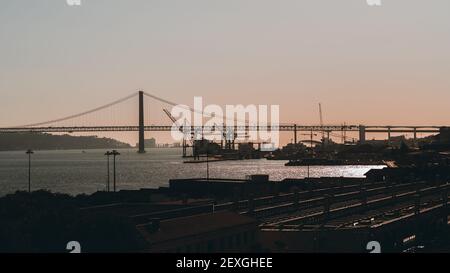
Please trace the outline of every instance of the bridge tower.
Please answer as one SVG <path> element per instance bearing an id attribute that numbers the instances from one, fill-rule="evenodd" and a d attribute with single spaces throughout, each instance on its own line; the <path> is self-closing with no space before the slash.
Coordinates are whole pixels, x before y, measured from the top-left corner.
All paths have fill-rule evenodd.
<path id="1" fill-rule="evenodd" d="M 139 91 L 139 145 L 139 149 L 138 153 L 145 153 L 145 143 L 144 124 L 144 93 L 143 91 Z"/>
<path id="2" fill-rule="evenodd" d="M 294 124 L 294 144 L 296 145 L 298 143 L 297 134 L 297 124 Z"/>
<path id="3" fill-rule="evenodd" d="M 390 126 L 386 127 L 388 128 L 388 144 L 390 147 L 391 143 L 391 127 Z"/>
<path id="4" fill-rule="evenodd" d="M 366 140 L 366 127 L 363 125 L 359 125 L 359 142 L 360 144 L 364 144 Z"/>

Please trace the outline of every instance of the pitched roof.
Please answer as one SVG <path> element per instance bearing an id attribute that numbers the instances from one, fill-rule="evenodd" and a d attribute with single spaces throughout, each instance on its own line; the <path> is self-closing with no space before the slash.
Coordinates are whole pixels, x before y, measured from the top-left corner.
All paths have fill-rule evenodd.
<path id="1" fill-rule="evenodd" d="M 211 213 L 179 218 L 177 218 L 166 220 L 160 222 L 158 231 L 152 233 L 152 227 L 151 223 L 138 225 L 137 228 L 149 243 L 157 243 L 192 236 L 244 225 L 251 224 L 257 224 L 257 220 L 233 212 L 223 211 L 224 212 Z"/>

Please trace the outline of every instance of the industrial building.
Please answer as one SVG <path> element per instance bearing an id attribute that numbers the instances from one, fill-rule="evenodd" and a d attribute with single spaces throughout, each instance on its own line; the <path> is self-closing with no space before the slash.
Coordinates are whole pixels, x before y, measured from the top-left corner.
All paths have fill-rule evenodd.
<path id="1" fill-rule="evenodd" d="M 258 221 L 250 217 L 227 211 L 223 211 L 215 213 L 210 213 L 164 220 L 155 219 L 149 223 L 136 226 L 148 244 L 148 248 L 144 252 L 165 253 L 203 253 L 224 252 L 228 253 L 235 252 L 250 252 L 257 249 L 258 239 Z"/>

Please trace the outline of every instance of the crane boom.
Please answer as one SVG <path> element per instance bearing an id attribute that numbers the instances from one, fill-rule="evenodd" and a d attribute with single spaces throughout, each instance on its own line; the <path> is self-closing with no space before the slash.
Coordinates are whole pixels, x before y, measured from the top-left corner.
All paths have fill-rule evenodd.
<path id="1" fill-rule="evenodd" d="M 163 109 L 164 112 L 169 118 L 173 123 L 177 125 L 176 122 L 176 120 L 167 109 Z"/>
<path id="2" fill-rule="evenodd" d="M 184 133 L 183 126 L 186 126 L 186 121 L 185 119 L 185 124 L 180 126 L 177 122 L 177 121 L 167 109 L 163 109 L 164 112 L 169 118 L 173 123 L 175 125 L 178 127 L 180 132 Z M 186 157 L 186 150 L 188 146 L 184 137 L 182 141 L 183 153 L 183 157 Z M 190 142 L 192 146 L 193 148 L 194 146 L 193 137 L 192 133 L 191 135 Z"/>
<path id="3" fill-rule="evenodd" d="M 187 126 L 187 124 L 181 125 L 179 125 L 177 121 L 167 109 L 163 109 L 164 112 L 169 118 L 173 123 L 175 125 L 178 127 L 180 132 L 181 132 L 185 131 L 183 129 L 184 126 Z"/>

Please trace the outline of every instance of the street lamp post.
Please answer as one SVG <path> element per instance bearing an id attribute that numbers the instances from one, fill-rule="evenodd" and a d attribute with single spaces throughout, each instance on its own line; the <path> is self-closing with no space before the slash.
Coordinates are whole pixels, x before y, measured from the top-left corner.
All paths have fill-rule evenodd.
<path id="1" fill-rule="evenodd" d="M 107 184 L 106 186 L 107 192 L 110 192 L 110 156 L 113 154 L 109 151 L 108 150 L 105 154 L 106 157 L 107 155 Z"/>
<path id="2" fill-rule="evenodd" d="M 206 151 L 206 161 L 207 180 L 209 180 L 209 143 L 207 139 L 206 142 L 207 140 Z"/>
<path id="3" fill-rule="evenodd" d="M 27 155 L 28 153 L 28 192 L 31 193 L 31 156 L 34 152 L 30 149 L 29 148 L 26 152 Z"/>
<path id="4" fill-rule="evenodd" d="M 113 155 L 113 191 L 116 192 L 116 156 L 120 155 L 120 153 L 118 151 L 114 150 L 110 153 Z"/>

